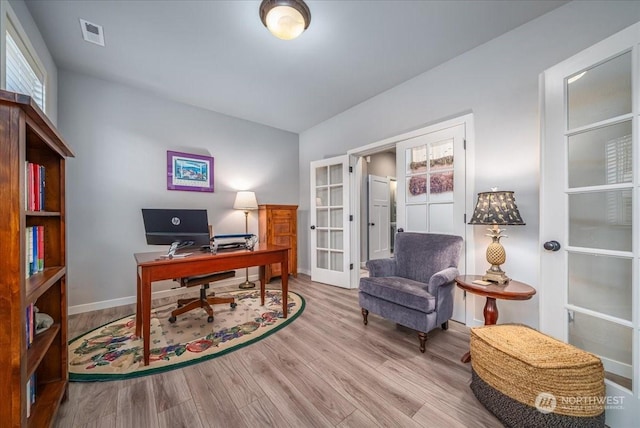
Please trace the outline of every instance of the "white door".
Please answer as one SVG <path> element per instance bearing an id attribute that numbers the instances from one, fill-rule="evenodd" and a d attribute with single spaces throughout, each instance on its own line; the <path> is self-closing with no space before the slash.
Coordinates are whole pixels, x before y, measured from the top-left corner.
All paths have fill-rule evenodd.
<path id="1" fill-rule="evenodd" d="M 465 154 L 464 150 L 465 126 L 460 124 L 409 139 L 399 143 L 396 148 L 397 164 L 397 228 L 409 232 L 427 232 L 459 235 L 465 238 L 466 225 L 465 220 Z M 455 286 L 453 320 L 465 323 L 465 300 L 464 291 Z M 459 271 L 465 273 L 465 257 L 463 252 L 460 259 Z"/>
<path id="2" fill-rule="evenodd" d="M 310 167 L 311 174 L 310 181 L 310 209 L 311 277 L 312 281 L 350 288 L 350 251 L 349 192 L 350 188 L 348 155 L 311 162 Z"/>
<path id="3" fill-rule="evenodd" d="M 540 328 L 544 332 L 599 356 L 604 364 L 607 388 L 606 423 L 612 427 L 637 426 L 640 413 L 640 352 L 639 274 L 640 238 L 638 197 L 640 193 L 638 121 L 638 44 L 640 40 L 640 24 L 636 24 L 548 70 L 543 74 L 544 94 L 541 200 L 541 242 L 547 244 L 541 254 L 540 315 Z"/>
<path id="4" fill-rule="evenodd" d="M 391 230 L 390 215 L 390 198 L 391 194 L 390 183 L 390 179 L 386 177 L 377 176 L 369 174 L 368 179 L 368 233 L 369 259 L 389 258 L 391 254 L 390 247 Z"/>

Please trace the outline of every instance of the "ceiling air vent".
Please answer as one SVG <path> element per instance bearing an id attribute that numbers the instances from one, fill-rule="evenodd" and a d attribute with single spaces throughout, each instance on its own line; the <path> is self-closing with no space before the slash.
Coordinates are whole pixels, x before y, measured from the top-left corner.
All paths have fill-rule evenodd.
<path id="1" fill-rule="evenodd" d="M 101 46 L 105 46 L 104 39 L 104 35 L 102 26 L 80 19 L 80 21 L 83 37 L 85 41 L 96 44 Z"/>

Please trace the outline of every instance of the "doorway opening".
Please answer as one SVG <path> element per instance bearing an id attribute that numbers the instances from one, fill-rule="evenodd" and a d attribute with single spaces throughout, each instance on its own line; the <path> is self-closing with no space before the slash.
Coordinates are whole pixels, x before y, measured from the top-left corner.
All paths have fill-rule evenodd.
<path id="1" fill-rule="evenodd" d="M 360 268 L 366 270 L 365 264 L 367 260 L 392 257 L 393 251 L 393 243 L 397 227 L 396 216 L 396 190 L 397 186 L 396 175 L 396 161 L 395 146 L 380 152 L 365 156 L 362 163 L 362 171 L 360 184 L 362 197 L 360 201 Z"/>
<path id="2" fill-rule="evenodd" d="M 361 276 L 369 274 L 364 269 L 367 260 L 392 256 L 393 237 L 399 229 L 409 231 L 458 234 L 464 238 L 465 244 L 459 265 L 461 273 L 474 271 L 472 254 L 467 254 L 467 249 L 473 249 L 473 233 L 467 232 L 464 216 L 467 206 L 473 206 L 473 178 L 472 169 L 473 116 L 469 114 L 348 151 L 349 164 L 353 171 L 351 175 L 351 212 L 353 216 L 350 241 L 351 259 L 354 265 L 361 268 L 351 270 L 351 287 L 357 287 Z M 451 190 L 452 196 L 428 186 L 424 202 L 418 192 L 408 186 L 414 174 L 409 166 L 416 163 L 414 158 L 420 153 L 440 159 L 443 147 L 456 153 L 449 173 L 440 171 L 428 172 L 423 175 L 427 183 L 447 173 L 455 176 L 455 185 Z M 455 288 L 454 319 L 466 324 L 466 319 L 473 319 L 473 297 L 468 305 L 463 291 Z M 385 190 L 386 180 L 390 186 Z M 379 197 L 389 194 L 387 199 Z M 395 158 L 395 167 L 391 160 Z"/>

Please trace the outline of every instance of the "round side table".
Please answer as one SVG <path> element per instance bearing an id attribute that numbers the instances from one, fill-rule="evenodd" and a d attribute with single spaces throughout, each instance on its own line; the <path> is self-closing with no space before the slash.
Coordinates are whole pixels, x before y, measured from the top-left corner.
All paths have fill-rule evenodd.
<path id="1" fill-rule="evenodd" d="M 492 325 L 497 323 L 499 313 L 496 302 L 497 299 L 510 300 L 527 300 L 536 294 L 536 290 L 529 285 L 515 280 L 511 280 L 507 283 L 500 285 L 493 283 L 489 285 L 484 285 L 474 284 L 473 281 L 482 279 L 482 275 L 462 275 L 455 278 L 457 286 L 468 292 L 486 297 L 486 301 L 483 313 L 484 315 L 485 325 Z M 460 360 L 467 364 L 470 360 L 470 354 L 468 351 Z"/>

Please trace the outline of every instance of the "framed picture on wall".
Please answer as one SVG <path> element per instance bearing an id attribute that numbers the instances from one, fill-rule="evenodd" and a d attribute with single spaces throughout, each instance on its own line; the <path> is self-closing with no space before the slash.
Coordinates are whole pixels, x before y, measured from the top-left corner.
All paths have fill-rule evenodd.
<path id="1" fill-rule="evenodd" d="M 167 190 L 174 190 L 208 192 L 214 192 L 214 157 L 184 153 L 172 151 L 167 151 Z"/>

